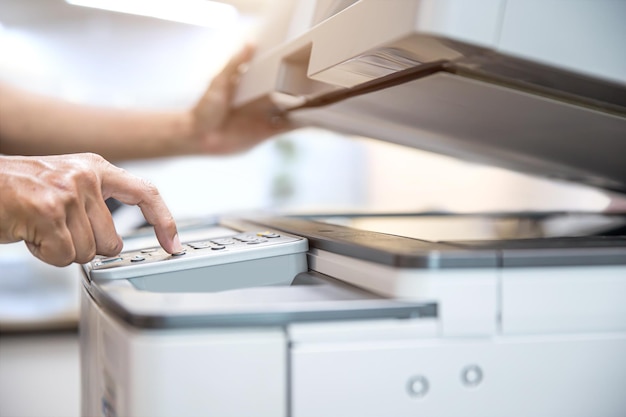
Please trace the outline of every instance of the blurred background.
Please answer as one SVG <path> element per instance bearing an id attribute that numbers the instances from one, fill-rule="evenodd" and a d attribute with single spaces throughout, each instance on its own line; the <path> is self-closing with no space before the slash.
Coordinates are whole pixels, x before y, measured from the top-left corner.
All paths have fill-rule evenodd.
<path id="1" fill-rule="evenodd" d="M 245 153 L 226 157 L 196 156 L 125 162 L 122 166 L 137 175 L 148 178 L 157 185 L 175 217 L 180 220 L 231 213 L 265 210 L 288 212 L 386 211 L 390 212 L 436 210 L 461 212 L 539 210 L 601 210 L 609 201 L 601 192 L 585 187 L 535 178 L 360 137 L 350 137 L 309 127 L 284 134 Z M 122 108 L 168 109 L 189 107 L 199 98 L 214 75 L 245 41 L 254 38 L 275 6 L 275 0 L 228 0 L 220 18 L 199 20 L 200 13 L 192 13 L 191 24 L 79 6 L 63 0 L 0 0 L 0 81 L 77 103 Z M 78 315 L 78 267 L 54 268 L 38 261 L 19 243 L 0 247 L 0 416 L 78 416 L 79 392 L 76 323 Z M 173 2 L 180 10 L 186 2 Z"/>

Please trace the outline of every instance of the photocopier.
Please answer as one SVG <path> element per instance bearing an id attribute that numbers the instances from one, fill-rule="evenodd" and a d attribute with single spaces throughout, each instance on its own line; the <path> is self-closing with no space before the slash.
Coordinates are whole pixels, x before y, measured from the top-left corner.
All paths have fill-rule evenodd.
<path id="1" fill-rule="evenodd" d="M 83 267 L 80 337 L 83 416 L 392 417 L 425 416 L 506 417 L 626 416 L 626 213 L 554 212 L 516 213 L 365 213 L 237 216 L 180 226 L 185 252 L 170 256 L 139 232 L 125 237 L 125 252 L 116 257 L 95 259 Z M 235 105 L 246 106 L 270 99 L 295 123 L 365 136 L 515 170 L 591 185 L 618 194 L 626 191 L 626 1 L 614 0 L 282 0 L 259 36 L 258 52 L 243 74 Z"/>

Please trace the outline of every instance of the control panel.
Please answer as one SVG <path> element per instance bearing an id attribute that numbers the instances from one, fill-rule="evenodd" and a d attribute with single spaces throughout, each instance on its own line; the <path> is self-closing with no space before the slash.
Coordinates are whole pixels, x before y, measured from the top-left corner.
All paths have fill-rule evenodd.
<path id="1" fill-rule="evenodd" d="M 292 279 L 296 274 L 307 270 L 306 263 L 307 239 L 270 230 L 246 232 L 184 243 L 181 253 L 170 254 L 160 247 L 150 247 L 121 253 L 117 256 L 111 257 L 98 256 L 83 267 L 90 280 L 105 279 L 110 280 L 158 277 L 175 279 L 184 276 L 188 279 L 191 274 L 194 279 L 202 279 L 214 274 L 210 272 L 221 271 L 220 276 L 225 279 L 231 279 L 242 274 L 249 276 L 248 281 L 254 282 L 254 277 L 282 276 L 281 282 Z"/>

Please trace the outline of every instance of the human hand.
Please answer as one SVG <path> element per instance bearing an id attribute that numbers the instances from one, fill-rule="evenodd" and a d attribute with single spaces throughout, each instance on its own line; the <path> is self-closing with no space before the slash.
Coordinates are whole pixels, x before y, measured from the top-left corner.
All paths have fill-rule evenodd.
<path id="1" fill-rule="evenodd" d="M 104 202 L 107 198 L 112 197 L 126 204 L 138 205 L 147 221 L 154 226 L 158 241 L 169 254 L 183 250 L 178 238 L 175 222 L 157 190 L 153 185 L 114 166 L 96 154 L 73 154 L 67 155 L 36 157 L 0 156 L 0 244 L 24 240 L 28 248 L 38 258 L 55 266 L 65 266 L 73 262 L 86 263 L 96 255 L 115 256 L 122 250 L 123 242 L 116 232 L 112 218 Z"/>
<path id="2" fill-rule="evenodd" d="M 268 99 L 262 99 L 239 108 L 232 108 L 232 101 L 240 75 L 240 67 L 251 59 L 253 54 L 253 48 L 247 44 L 240 52 L 236 54 L 224 68 L 212 81 L 206 92 L 191 111 L 192 127 L 192 136 L 200 152 L 212 154 L 226 154 L 245 150 L 268 138 L 291 128 L 286 119 L 280 116 L 274 104 Z"/>

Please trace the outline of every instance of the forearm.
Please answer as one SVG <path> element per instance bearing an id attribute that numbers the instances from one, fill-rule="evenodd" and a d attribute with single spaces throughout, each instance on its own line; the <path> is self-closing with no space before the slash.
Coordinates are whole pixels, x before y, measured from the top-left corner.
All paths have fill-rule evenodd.
<path id="1" fill-rule="evenodd" d="M 192 137 L 193 132 L 191 116 L 186 112 L 149 112 L 131 111 L 83 106 L 26 93 L 0 85 L 0 153 L 28 155 L 61 154 L 83 152 L 95 152 L 110 160 L 117 161 L 121 160 L 170 156 L 197 152 L 197 142 Z"/>
<path id="2" fill-rule="evenodd" d="M 0 154 L 21 155 L 42 155 L 87 152 L 97 153 L 111 161 L 191 154 L 223 154 L 241 152 L 272 136 L 292 128 L 287 121 L 278 117 L 276 108 L 268 96 L 237 108 L 231 107 L 241 65 L 251 59 L 252 47 L 246 46 L 235 55 L 218 75 L 214 77 L 208 88 L 192 109 L 179 112 L 141 112 L 133 110 L 104 109 L 78 105 L 22 92 L 0 83 Z"/>

